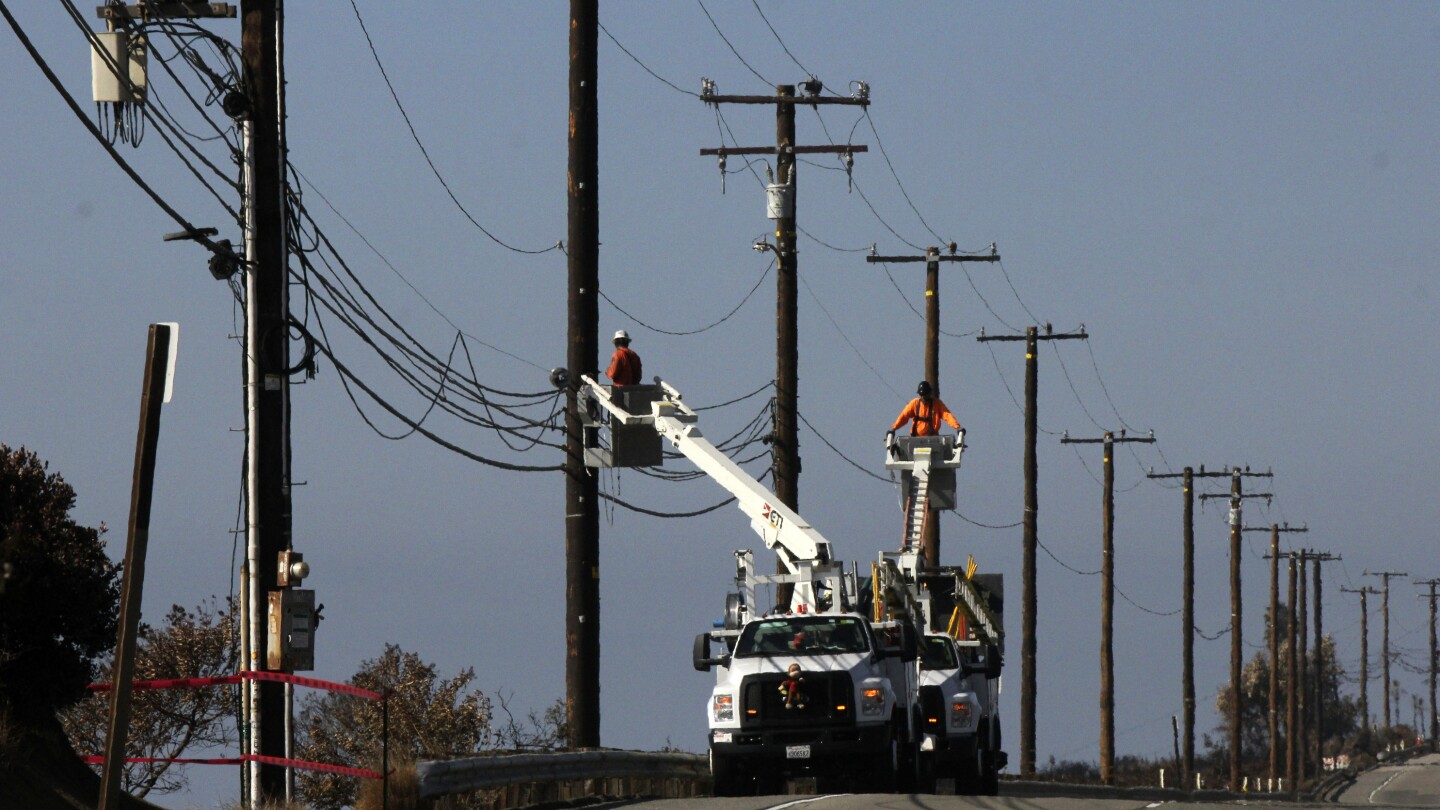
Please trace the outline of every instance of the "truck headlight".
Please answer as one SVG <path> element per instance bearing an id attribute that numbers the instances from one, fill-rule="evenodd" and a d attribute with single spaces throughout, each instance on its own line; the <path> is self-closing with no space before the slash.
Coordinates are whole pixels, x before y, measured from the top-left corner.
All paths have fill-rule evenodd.
<path id="1" fill-rule="evenodd" d="M 734 719 L 734 713 L 733 696 L 728 694 L 723 694 L 714 696 L 712 706 L 712 717 L 714 722 L 732 722 Z"/>
<path id="2" fill-rule="evenodd" d="M 867 716 L 882 716 L 885 708 L 885 697 L 883 691 L 877 688 L 865 688 L 861 694 L 860 706 L 862 715 Z"/>
<path id="3" fill-rule="evenodd" d="M 957 699 L 952 701 L 950 713 L 950 722 L 952 726 L 956 726 L 965 727 L 970 725 L 972 721 L 973 708 L 969 699 Z"/>

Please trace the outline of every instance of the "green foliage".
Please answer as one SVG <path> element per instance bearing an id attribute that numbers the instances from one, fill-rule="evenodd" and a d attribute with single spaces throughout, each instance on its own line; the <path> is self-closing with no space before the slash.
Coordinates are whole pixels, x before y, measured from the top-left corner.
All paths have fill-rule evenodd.
<path id="1" fill-rule="evenodd" d="M 75 491 L 32 452 L 0 444 L 0 568 L 6 575 L 0 582 L 0 708 L 22 721 L 47 717 L 82 698 L 95 673 L 95 660 L 114 646 L 119 594 L 118 568 L 104 554 L 103 523 L 99 530 L 78 525 L 69 516 L 75 502 Z"/>
<path id="2" fill-rule="evenodd" d="M 194 689 L 136 691 L 132 695 L 129 754 L 136 757 L 167 759 L 185 756 L 191 748 L 231 748 L 238 738 L 234 721 L 237 687 L 210 687 Z M 232 674 L 238 669 L 238 624 L 233 600 L 223 608 L 212 599 L 191 610 L 173 605 L 159 628 L 143 623 L 138 632 L 134 679 L 139 680 L 217 677 Z M 109 692 L 93 694 L 65 710 L 60 717 L 75 749 L 84 753 L 102 753 L 108 728 Z M 188 783 L 186 771 L 167 762 L 129 763 L 124 767 L 122 787 L 128 793 L 142 798 L 152 792 L 163 794 L 184 789 Z M 110 680 L 113 661 L 103 663 L 101 680 Z"/>

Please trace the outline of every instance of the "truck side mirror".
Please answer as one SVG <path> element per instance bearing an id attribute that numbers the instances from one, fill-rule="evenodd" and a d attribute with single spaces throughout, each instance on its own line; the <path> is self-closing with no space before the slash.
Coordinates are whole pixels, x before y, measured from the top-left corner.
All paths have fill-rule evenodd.
<path id="1" fill-rule="evenodd" d="M 985 675 L 987 679 L 995 679 L 1000 677 L 1002 666 L 1002 657 L 998 645 L 991 644 L 985 646 Z"/>
<path id="2" fill-rule="evenodd" d="M 710 637 L 709 633 L 701 633 L 695 637 L 692 652 L 693 667 L 698 671 L 709 671 L 712 666 L 719 665 L 729 665 L 730 655 L 722 653 L 719 657 L 709 657 Z"/>

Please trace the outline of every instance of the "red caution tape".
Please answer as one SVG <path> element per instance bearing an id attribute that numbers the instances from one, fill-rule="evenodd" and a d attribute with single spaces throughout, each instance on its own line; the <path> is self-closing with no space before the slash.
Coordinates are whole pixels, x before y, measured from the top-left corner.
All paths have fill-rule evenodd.
<path id="1" fill-rule="evenodd" d="M 371 779 L 383 779 L 384 775 L 375 771 L 329 764 L 267 756 L 242 754 L 241 760 L 302 770 L 310 770 Z"/>
<path id="2" fill-rule="evenodd" d="M 294 685 L 357 696 L 374 700 L 385 700 L 384 696 L 376 692 L 345 684 L 298 676 L 289 673 L 262 671 L 245 671 L 236 675 L 200 678 L 168 679 L 137 681 L 131 683 L 131 691 L 198 688 L 239 684 L 243 680 L 290 683 Z M 109 683 L 95 683 L 88 686 L 88 690 L 100 692 L 112 690 L 113 685 Z"/>

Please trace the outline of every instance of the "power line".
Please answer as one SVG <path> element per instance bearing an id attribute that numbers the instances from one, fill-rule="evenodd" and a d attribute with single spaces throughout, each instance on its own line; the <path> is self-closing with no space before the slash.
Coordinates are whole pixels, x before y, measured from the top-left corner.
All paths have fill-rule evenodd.
<path id="1" fill-rule="evenodd" d="M 706 7 L 703 0 L 696 0 L 705 16 L 721 39 L 741 63 L 754 75 L 767 85 L 774 86 L 774 83 L 769 81 L 754 68 L 740 53 L 720 28 Z"/>
<path id="2" fill-rule="evenodd" d="M 469 221 L 493 242 L 513 252 L 531 255 L 543 254 L 557 249 L 563 244 L 563 240 L 549 247 L 541 249 L 525 249 L 514 246 L 499 238 L 481 224 L 460 201 L 437 167 L 419 136 L 392 83 L 375 47 L 355 0 L 351 0 L 351 5 L 373 58 L 396 106 L 407 126 L 414 141 L 432 172 L 454 204 Z"/>
<path id="3" fill-rule="evenodd" d="M 776 261 L 772 258 L 756 282 L 737 305 L 721 318 L 705 326 L 686 331 L 672 331 L 651 325 L 623 308 L 601 290 L 597 291 L 600 297 L 616 310 L 644 328 L 657 333 L 672 336 L 690 336 L 708 331 L 728 321 L 746 304 L 768 276 L 770 272 L 776 266 Z"/>

